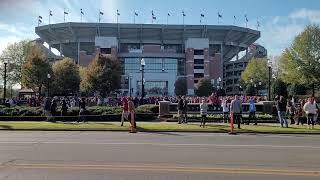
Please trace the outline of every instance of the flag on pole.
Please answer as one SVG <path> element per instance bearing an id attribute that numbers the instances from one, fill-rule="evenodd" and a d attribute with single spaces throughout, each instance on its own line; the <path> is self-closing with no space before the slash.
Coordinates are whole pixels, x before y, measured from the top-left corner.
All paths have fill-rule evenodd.
<path id="1" fill-rule="evenodd" d="M 218 11 L 218 17 L 221 18 L 222 18 L 222 16 Z"/>
<path id="2" fill-rule="evenodd" d="M 84 15 L 83 9 L 79 9 L 81 10 L 81 14 Z"/>
<path id="3" fill-rule="evenodd" d="M 170 16 L 170 13 L 168 13 L 167 16 Z"/>
<path id="4" fill-rule="evenodd" d="M 186 15 L 184 11 L 182 11 L 183 16 L 185 17 Z"/>
<path id="5" fill-rule="evenodd" d="M 236 16 L 233 16 L 234 19 L 236 19 Z"/>
<path id="6" fill-rule="evenodd" d="M 134 12 L 135 16 L 138 16 L 138 13 L 136 12 Z"/>
<path id="7" fill-rule="evenodd" d="M 100 11 L 100 15 L 104 15 L 104 13 Z"/>
<path id="8" fill-rule="evenodd" d="M 40 19 L 37 21 L 40 23 L 42 23 L 42 20 Z"/>
<path id="9" fill-rule="evenodd" d="M 64 11 L 64 14 L 68 15 L 68 12 Z"/>
<path id="10" fill-rule="evenodd" d="M 246 22 L 248 22 L 248 19 L 246 14 L 245 17 Z"/>
<path id="11" fill-rule="evenodd" d="M 52 16 L 53 16 L 52 12 L 53 11 L 49 10 L 49 15 Z"/>
<path id="12" fill-rule="evenodd" d="M 201 14 L 201 17 L 204 17 L 204 14 Z"/>
<path id="13" fill-rule="evenodd" d="M 42 19 L 42 16 L 38 16 L 39 19 Z"/>
<path id="14" fill-rule="evenodd" d="M 120 16 L 119 10 L 117 8 L 117 15 Z"/>

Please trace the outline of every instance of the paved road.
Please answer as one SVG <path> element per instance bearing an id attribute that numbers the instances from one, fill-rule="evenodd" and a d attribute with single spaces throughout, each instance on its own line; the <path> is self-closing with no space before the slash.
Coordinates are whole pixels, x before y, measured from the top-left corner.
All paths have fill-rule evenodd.
<path id="1" fill-rule="evenodd" d="M 142 133 L 132 134 L 121 132 L 30 132 L 0 131 L 0 180 L 55 180 L 59 179 L 76 180 L 128 179 L 132 180 L 167 179 L 185 180 L 204 179 L 236 179 L 240 180 L 257 179 L 279 179 L 283 180 L 320 179 L 320 136 L 290 135 L 238 135 L 191 133 Z"/>

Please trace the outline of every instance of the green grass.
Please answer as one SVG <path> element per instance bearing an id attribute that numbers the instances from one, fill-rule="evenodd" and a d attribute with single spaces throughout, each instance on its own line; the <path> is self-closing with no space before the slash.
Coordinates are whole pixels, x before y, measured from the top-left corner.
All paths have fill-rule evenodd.
<path id="1" fill-rule="evenodd" d="M 121 127 L 119 122 L 101 123 L 65 123 L 35 122 L 0 122 L 0 129 L 3 130 L 63 130 L 70 131 L 68 130 L 101 131 L 128 131 L 129 127 L 130 127 L 129 123 L 125 123 L 125 126 Z M 199 123 L 179 124 L 175 123 L 161 122 L 138 122 L 137 125 L 139 131 L 157 132 L 204 132 L 221 133 L 225 133 L 229 132 L 230 128 L 229 124 L 215 123 L 211 123 L 207 124 L 205 128 L 199 127 Z M 302 126 L 298 126 L 294 125 L 287 128 L 281 128 L 276 124 L 270 124 L 266 125 L 260 125 L 256 126 L 252 125 L 241 125 L 242 129 L 239 130 L 235 127 L 235 131 L 239 133 L 284 133 L 293 134 L 297 133 L 308 134 L 320 134 L 320 126 L 318 125 L 312 130 L 307 129 L 306 125 Z"/>

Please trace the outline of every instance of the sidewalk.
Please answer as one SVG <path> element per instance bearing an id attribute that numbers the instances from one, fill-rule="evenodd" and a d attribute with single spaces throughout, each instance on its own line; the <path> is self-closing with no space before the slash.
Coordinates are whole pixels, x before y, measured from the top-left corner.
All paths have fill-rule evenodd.
<path id="1" fill-rule="evenodd" d="M 58 122 L 54 123 L 48 122 L 5 122 L 1 121 L 0 124 L 0 130 L 15 130 L 38 131 L 129 131 L 130 124 L 127 121 L 124 126 L 120 126 L 120 122 L 90 122 L 86 123 L 64 122 Z M 196 132 L 219 133 L 228 133 L 230 130 L 230 125 L 222 123 L 208 123 L 205 128 L 200 127 L 198 123 L 179 124 L 172 122 L 137 122 L 138 131 L 143 132 Z M 263 124 L 255 126 L 256 125 L 242 125 L 240 130 L 235 127 L 235 132 L 240 133 L 260 133 L 283 134 L 320 134 L 320 126 L 316 124 L 315 129 L 311 130 L 307 129 L 307 125 L 299 126 L 293 125 L 288 128 L 280 128 L 278 124 Z"/>

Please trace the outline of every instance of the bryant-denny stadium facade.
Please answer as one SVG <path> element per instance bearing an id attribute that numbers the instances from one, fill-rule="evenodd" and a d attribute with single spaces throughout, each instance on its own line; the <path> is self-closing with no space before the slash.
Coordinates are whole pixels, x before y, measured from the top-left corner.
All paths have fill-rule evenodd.
<path id="1" fill-rule="evenodd" d="M 252 29 L 234 26 L 216 25 L 174 25 L 152 24 L 139 24 L 93 23 L 74 23 L 70 22 L 40 26 L 35 28 L 35 32 L 39 35 L 41 40 L 48 43 L 50 47 L 56 48 L 63 56 L 73 58 L 75 62 L 81 65 L 87 66 L 97 53 L 117 57 L 121 62 L 123 68 L 122 83 L 122 92 L 127 93 L 131 90 L 132 95 L 139 95 L 141 91 L 141 84 L 140 59 L 143 57 L 146 63 L 145 68 L 145 90 L 147 95 L 174 95 L 174 84 L 177 78 L 181 77 L 185 77 L 187 81 L 188 94 L 193 96 L 198 80 L 204 78 L 210 79 L 214 86 L 224 88 L 228 94 L 239 94 L 239 78 L 247 63 L 254 56 L 266 56 L 266 50 L 260 45 L 253 44 L 260 36 L 260 32 Z M 238 57 L 241 51 L 246 53 L 242 58 Z"/>

